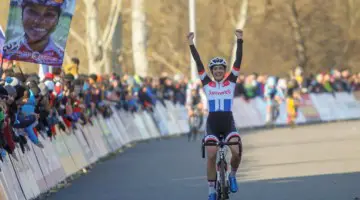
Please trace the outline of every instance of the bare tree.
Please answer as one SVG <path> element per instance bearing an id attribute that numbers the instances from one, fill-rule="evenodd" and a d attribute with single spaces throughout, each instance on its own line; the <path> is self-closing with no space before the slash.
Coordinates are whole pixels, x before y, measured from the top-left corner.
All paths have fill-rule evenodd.
<path id="1" fill-rule="evenodd" d="M 99 31 L 100 32 L 98 24 L 98 13 L 96 5 L 96 0 L 83 0 L 86 7 L 87 36 L 87 40 L 86 44 L 87 48 L 89 65 L 89 73 L 110 73 L 112 68 L 110 64 L 109 58 L 111 49 L 110 47 L 111 41 L 114 35 L 116 25 L 121 9 L 121 0 L 112 0 L 111 5 L 110 11 L 106 25 L 103 33 L 101 38 Z M 76 37 L 78 42 L 83 43 L 81 37 L 72 30 L 71 34 Z"/>
<path id="2" fill-rule="evenodd" d="M 132 0 L 132 40 L 133 58 L 133 62 L 135 70 L 135 73 L 141 76 L 146 76 L 148 73 L 148 62 L 146 54 L 146 19 L 144 7 L 144 0 Z"/>
<path id="3" fill-rule="evenodd" d="M 99 42 L 99 38 L 98 18 L 98 14 L 96 6 L 96 0 L 83 0 L 84 3 L 86 7 L 86 11 L 87 33 L 87 48 L 89 64 L 89 72 L 92 73 L 101 73 L 100 68 L 97 64 L 102 60 L 103 54 L 101 45 Z"/>
<path id="4" fill-rule="evenodd" d="M 242 2 L 240 6 L 240 10 L 239 14 L 237 18 L 237 22 L 235 26 L 237 30 L 238 29 L 244 29 L 247 20 L 248 10 L 248 0 L 242 0 Z M 236 56 L 236 48 L 237 44 L 236 40 L 237 40 L 235 35 L 234 38 L 234 44 L 232 50 L 231 63 L 234 63 Z"/>
<path id="5" fill-rule="evenodd" d="M 287 7 L 289 11 L 290 15 L 289 18 L 290 24 L 293 30 L 293 37 L 295 42 L 296 54 L 297 61 L 298 65 L 304 68 L 306 68 L 307 60 L 306 50 L 304 38 L 302 34 L 302 30 L 301 24 L 299 20 L 298 12 L 296 6 L 295 0 L 291 0 L 291 2 L 287 4 Z"/>
<path id="6" fill-rule="evenodd" d="M 349 61 L 345 58 L 348 56 L 350 47 L 355 44 L 356 38 L 358 37 L 358 33 L 356 30 L 356 25 L 360 18 L 360 4 L 358 1 L 354 0 L 342 0 L 341 3 L 345 6 L 346 14 L 346 24 L 345 32 L 346 38 L 345 44 L 342 50 L 342 54 L 341 55 L 339 64 L 343 64 Z"/>

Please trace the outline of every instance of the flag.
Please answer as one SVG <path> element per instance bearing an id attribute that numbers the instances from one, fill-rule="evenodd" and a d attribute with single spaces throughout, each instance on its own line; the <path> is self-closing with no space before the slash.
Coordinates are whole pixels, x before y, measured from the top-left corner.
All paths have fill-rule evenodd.
<path id="1" fill-rule="evenodd" d="M 1 24 L 0 27 L 0 62 L 2 59 L 3 46 L 5 42 L 5 35 L 2 29 Z"/>
<path id="2" fill-rule="evenodd" d="M 41 82 L 45 77 L 46 73 L 50 72 L 49 71 L 49 66 L 47 65 L 41 64 L 40 63 L 39 68 L 38 77 L 39 75 Z"/>

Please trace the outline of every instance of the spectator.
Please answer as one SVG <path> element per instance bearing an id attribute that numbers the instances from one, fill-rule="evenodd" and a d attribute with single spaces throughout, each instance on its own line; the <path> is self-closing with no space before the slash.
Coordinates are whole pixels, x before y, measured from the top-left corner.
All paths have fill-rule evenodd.
<path id="1" fill-rule="evenodd" d="M 326 92 L 330 93 L 334 93 L 335 92 L 332 85 L 330 81 L 330 75 L 328 74 L 324 74 L 323 78 L 323 82 L 322 84 Z"/>
<path id="2" fill-rule="evenodd" d="M 323 82 L 324 82 L 323 78 L 323 74 L 319 74 L 316 76 L 316 80 L 314 80 L 310 83 L 309 87 L 309 91 L 312 93 L 321 93 L 326 92 L 325 88 L 323 86 Z"/>
<path id="3" fill-rule="evenodd" d="M 79 70 L 80 61 L 77 57 L 73 57 L 70 64 L 64 66 L 64 70 L 63 68 L 65 74 L 72 74 L 75 78 L 76 79 L 78 78 Z"/>
<path id="4" fill-rule="evenodd" d="M 245 89 L 244 85 L 245 81 L 245 76 L 242 74 L 240 74 L 237 80 L 234 95 L 237 96 L 245 96 Z"/>
<path id="5" fill-rule="evenodd" d="M 265 83 L 265 77 L 261 75 L 257 77 L 256 95 L 256 96 L 263 97 L 264 97 L 265 85 L 266 81 Z"/>
<path id="6" fill-rule="evenodd" d="M 248 99 L 254 98 L 256 96 L 257 84 L 254 73 L 253 75 L 251 75 L 246 78 L 244 87 L 245 89 L 245 98 Z"/>

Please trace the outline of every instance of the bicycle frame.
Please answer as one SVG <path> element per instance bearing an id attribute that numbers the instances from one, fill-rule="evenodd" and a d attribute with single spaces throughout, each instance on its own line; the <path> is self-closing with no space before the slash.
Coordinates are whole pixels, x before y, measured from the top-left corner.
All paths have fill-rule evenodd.
<path id="1" fill-rule="evenodd" d="M 221 136 L 219 142 L 215 143 L 211 143 L 207 144 L 203 141 L 202 146 L 202 157 L 205 158 L 205 146 L 216 146 L 218 147 L 217 156 L 217 163 L 216 161 L 217 169 L 217 182 L 219 187 L 217 188 L 218 198 L 219 200 L 221 199 L 222 200 L 229 199 L 229 194 L 228 173 L 228 168 L 226 158 L 227 150 L 226 146 L 233 145 L 238 145 L 240 150 L 241 144 L 240 142 L 224 142 L 224 140 L 223 136 Z M 242 154 L 241 153 L 239 150 L 239 154 Z"/>

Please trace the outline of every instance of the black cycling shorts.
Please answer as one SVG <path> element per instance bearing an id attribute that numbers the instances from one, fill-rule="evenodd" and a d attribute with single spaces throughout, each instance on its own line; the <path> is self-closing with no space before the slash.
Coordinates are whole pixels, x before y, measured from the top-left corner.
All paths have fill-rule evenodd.
<path id="1" fill-rule="evenodd" d="M 205 139 L 204 137 L 205 142 L 211 141 L 215 142 L 219 141 L 220 134 L 224 136 L 226 142 L 230 140 L 230 139 L 234 137 L 239 137 L 240 139 L 240 136 L 235 126 L 235 122 L 233 117 L 232 112 L 210 112 L 207 119 L 206 126 L 206 134 Z"/>

